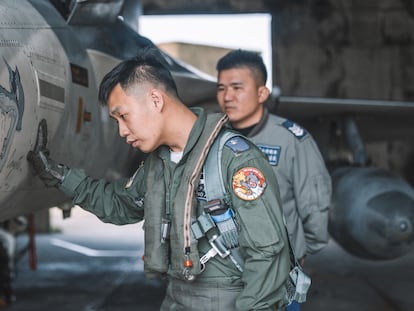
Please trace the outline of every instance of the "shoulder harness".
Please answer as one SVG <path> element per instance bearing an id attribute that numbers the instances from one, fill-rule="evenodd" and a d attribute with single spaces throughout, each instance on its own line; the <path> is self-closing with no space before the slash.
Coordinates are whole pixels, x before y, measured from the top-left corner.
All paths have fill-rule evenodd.
<path id="1" fill-rule="evenodd" d="M 204 237 L 208 239 L 211 249 L 199 259 L 203 268 L 207 262 L 218 254 L 221 258 L 229 258 L 234 264 L 238 270 L 242 272 L 243 260 L 239 250 L 238 234 L 238 230 L 231 204 L 231 201 L 226 192 L 223 180 L 221 165 L 222 155 L 222 151 L 225 145 L 229 146 L 234 152 L 242 152 L 251 148 L 240 136 L 238 133 L 227 131 L 218 138 L 213 144 L 210 150 L 204 165 L 205 193 L 207 202 L 204 207 L 204 211 L 191 226 L 193 236 L 197 239 Z"/>

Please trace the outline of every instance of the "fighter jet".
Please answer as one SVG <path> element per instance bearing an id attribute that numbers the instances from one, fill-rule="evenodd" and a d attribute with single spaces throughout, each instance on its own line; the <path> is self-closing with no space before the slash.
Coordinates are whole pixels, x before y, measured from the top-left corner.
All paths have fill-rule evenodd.
<path id="1" fill-rule="evenodd" d="M 47 145 L 54 158 L 70 165 L 84 167 L 89 173 L 98 177 L 112 178 L 127 174 L 133 170 L 130 159 L 134 152 L 118 137 L 115 125 L 107 116 L 107 112 L 101 109 L 97 101 L 97 88 L 102 77 L 119 61 L 135 55 L 154 43 L 137 34 L 121 16 L 124 6 L 137 1 L 126 2 L 119 0 L 96 1 L 28 0 L 19 1 L 5 0 L 0 2 L 0 109 L 1 113 L 0 156 L 0 221 L 60 202 L 65 199 L 57 192 L 46 190 L 33 175 L 25 157 L 27 153 L 35 144 L 39 131 L 43 131 L 44 139 L 48 140 Z M 176 79 L 182 99 L 190 105 L 199 104 L 203 101 L 214 98 L 215 84 L 205 75 L 201 77 L 164 53 Z M 47 126 L 39 130 L 42 119 Z M 128 6 L 129 13 L 134 9 Z"/>
<path id="2" fill-rule="evenodd" d="M 146 47 L 155 47 L 150 40 L 137 34 L 139 1 L 103 0 L 0 0 L 0 220 L 3 224 L 12 219 L 40 209 L 64 205 L 68 199 L 58 191 L 45 188 L 33 172 L 26 159 L 27 152 L 35 147 L 36 142 L 45 144 L 57 161 L 76 167 L 83 167 L 91 176 L 113 179 L 122 176 L 130 176 L 138 165 L 141 154 L 127 145 L 118 135 L 116 124 L 109 119 L 107 111 L 98 104 L 97 94 L 98 86 L 103 76 L 119 62 L 138 54 Z M 177 83 L 180 96 L 187 105 L 201 105 L 215 97 L 215 84 L 214 79 L 193 69 L 163 53 Z M 10 262 L 13 251 L 13 240 L 5 226 L 0 227 L 0 256 L 1 262 Z M 4 264 L 0 269 L 0 282 L 6 278 L 8 265 Z"/>

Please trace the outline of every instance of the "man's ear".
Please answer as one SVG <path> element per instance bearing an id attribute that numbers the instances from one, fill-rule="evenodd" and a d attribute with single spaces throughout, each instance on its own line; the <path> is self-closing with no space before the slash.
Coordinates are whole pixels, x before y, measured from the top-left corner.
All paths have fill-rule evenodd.
<path id="1" fill-rule="evenodd" d="M 265 86 L 260 86 L 258 90 L 258 99 L 259 103 L 264 103 L 268 98 L 270 94 L 270 93 L 269 89 Z"/>
<path id="2" fill-rule="evenodd" d="M 156 89 L 152 89 L 150 95 L 151 93 L 151 98 L 153 107 L 158 111 L 162 111 L 164 106 L 164 98 L 162 92 Z"/>

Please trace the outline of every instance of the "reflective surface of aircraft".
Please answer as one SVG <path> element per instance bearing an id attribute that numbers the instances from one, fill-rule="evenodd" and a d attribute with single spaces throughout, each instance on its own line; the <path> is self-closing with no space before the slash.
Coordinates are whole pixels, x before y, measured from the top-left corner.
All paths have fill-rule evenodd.
<path id="1" fill-rule="evenodd" d="M 97 89 L 102 77 L 121 60 L 134 56 L 153 43 L 137 33 L 133 26 L 138 22 L 139 1 L 107 0 L 91 0 L 87 1 L 73 0 L 1 0 L 0 5 L 0 221 L 4 224 L 13 219 L 40 209 L 65 204 L 67 198 L 55 189 L 46 189 L 33 173 L 25 157 L 39 138 L 46 142 L 51 154 L 56 160 L 69 165 L 84 168 L 90 175 L 110 179 L 130 175 L 138 164 L 141 155 L 130 147 L 119 137 L 116 124 L 109 119 L 107 111 L 97 103 Z M 215 97 L 215 82 L 207 76 L 189 69 L 183 64 L 164 54 L 177 83 L 181 98 L 189 105 L 200 104 Z M 0 259 L 13 254 L 13 240 L 5 225 L 0 228 Z M 4 276 L 8 267 L 6 257 L 0 270 Z M 1 284 L 5 277 L 0 277 Z"/>
<path id="2" fill-rule="evenodd" d="M 35 144 L 39 123 L 44 119 L 47 125 L 48 148 L 54 158 L 70 165 L 83 167 L 94 176 L 112 178 L 127 174 L 133 171 L 130 160 L 135 152 L 118 137 L 116 126 L 107 116 L 107 112 L 97 104 L 97 87 L 102 77 L 121 59 L 131 57 L 153 43 L 149 40 L 140 36 L 118 17 L 122 12 L 124 1 L 67 1 L 27 0 L 19 1 L 5 0 L 0 2 L 0 109 L 1 113 L 0 156 L 0 221 L 43 207 L 54 205 L 65 200 L 58 192 L 46 190 L 32 173 L 26 159 L 26 154 Z M 199 76 L 165 54 L 177 82 L 183 100 L 190 105 L 201 104 L 203 100 L 214 98 L 215 84 Z M 60 4 L 61 12 L 52 4 Z M 69 14 L 65 18 L 65 7 Z"/>

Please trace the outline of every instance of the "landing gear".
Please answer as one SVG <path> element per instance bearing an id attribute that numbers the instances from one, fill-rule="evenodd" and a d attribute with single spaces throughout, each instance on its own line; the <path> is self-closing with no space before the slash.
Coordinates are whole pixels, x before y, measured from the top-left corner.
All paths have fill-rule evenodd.
<path id="1" fill-rule="evenodd" d="M 12 286 L 12 282 L 14 277 L 14 261 L 13 257 L 15 249 L 15 240 L 13 235 L 3 229 L 0 229 L 0 308 L 3 308 L 9 305 L 14 299 Z"/>
<path id="2" fill-rule="evenodd" d="M 16 274 L 15 268 L 17 261 L 21 258 L 28 252 L 29 254 L 30 265 L 33 271 L 36 269 L 36 256 L 34 238 L 35 233 L 34 226 L 34 216 L 32 215 L 26 217 L 20 217 L 0 223 L 0 308 L 8 307 L 15 299 L 13 288 L 13 284 Z M 16 238 L 19 234 L 27 232 L 29 240 L 26 246 L 18 250 L 16 246 Z"/>

